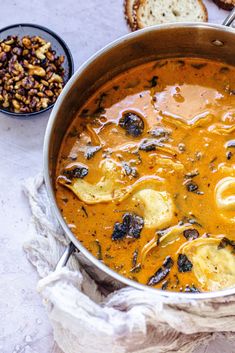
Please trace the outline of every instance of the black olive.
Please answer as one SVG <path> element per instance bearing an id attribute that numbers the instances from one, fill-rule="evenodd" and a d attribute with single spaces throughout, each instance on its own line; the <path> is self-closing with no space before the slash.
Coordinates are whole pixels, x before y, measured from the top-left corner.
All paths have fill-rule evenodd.
<path id="1" fill-rule="evenodd" d="M 127 214 L 124 214 L 122 223 L 117 222 L 116 224 L 115 222 L 114 229 L 112 235 L 112 240 L 119 240 L 124 238 L 125 237 L 134 238 L 136 239 L 140 237 L 140 234 L 144 225 L 144 221 L 143 218 L 135 214 L 129 213 L 125 213 Z"/>
<path id="2" fill-rule="evenodd" d="M 170 256 L 167 256 L 164 261 L 163 263 L 163 267 L 166 268 L 171 268 L 173 266 L 174 262 Z"/>
<path id="3" fill-rule="evenodd" d="M 85 177 L 88 173 L 88 168 L 82 165 L 75 164 L 74 167 L 67 169 L 64 170 L 63 174 L 70 179 L 77 178 L 81 178 L 81 179 Z"/>
<path id="4" fill-rule="evenodd" d="M 144 128 L 144 124 L 143 120 L 140 116 L 135 113 L 129 112 L 126 113 L 125 112 L 119 122 L 119 126 L 124 129 L 126 130 L 127 134 L 132 135 L 130 136 L 136 137 L 140 136 L 143 132 Z"/>
<path id="5" fill-rule="evenodd" d="M 126 230 L 122 223 L 118 223 L 118 222 L 114 224 L 114 229 L 112 235 L 112 240 L 119 240 L 123 239 L 126 235 Z"/>
<path id="6" fill-rule="evenodd" d="M 183 234 L 186 239 L 189 240 L 193 240 L 198 238 L 199 236 L 199 232 L 195 229 L 188 229 L 184 230 Z"/>
<path id="7" fill-rule="evenodd" d="M 183 254 L 179 254 L 177 263 L 178 267 L 178 271 L 181 272 L 190 272 L 192 269 L 193 265 L 187 257 L 187 256 Z"/>
<path id="8" fill-rule="evenodd" d="M 160 282 L 167 277 L 170 271 L 170 269 L 169 268 L 165 268 L 165 269 L 161 267 L 156 271 L 157 272 L 153 275 L 155 276 L 150 277 L 149 282 L 148 280 L 147 285 L 152 286 Z"/>

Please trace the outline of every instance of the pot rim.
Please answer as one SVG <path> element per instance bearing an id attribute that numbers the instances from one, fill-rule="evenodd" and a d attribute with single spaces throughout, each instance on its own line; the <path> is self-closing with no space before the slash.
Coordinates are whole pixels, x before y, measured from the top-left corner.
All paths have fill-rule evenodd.
<path id="1" fill-rule="evenodd" d="M 50 115 L 45 134 L 43 150 L 43 170 L 44 178 L 49 199 L 55 212 L 57 218 L 65 233 L 78 250 L 94 265 L 100 270 L 104 272 L 111 277 L 116 280 L 127 286 L 163 297 L 173 301 L 173 299 L 180 300 L 204 300 L 223 297 L 235 294 L 235 287 L 225 289 L 218 291 L 199 293 L 186 293 L 166 291 L 150 287 L 146 285 L 138 283 L 119 274 L 101 262 L 89 252 L 75 236 L 72 232 L 63 218 L 56 201 L 50 176 L 49 163 L 49 152 L 50 140 L 55 120 L 58 112 L 63 101 L 68 94 L 70 89 L 84 70 L 100 56 L 111 50 L 116 46 L 122 43 L 127 42 L 131 39 L 140 36 L 144 33 L 147 34 L 151 32 L 163 29 L 195 28 L 206 29 L 216 29 L 235 34 L 235 32 L 233 28 L 218 24 L 209 23 L 187 22 L 179 22 L 177 23 L 173 23 L 153 26 L 129 33 L 113 41 L 98 51 L 89 58 L 76 70 L 63 89 L 54 106 Z"/>

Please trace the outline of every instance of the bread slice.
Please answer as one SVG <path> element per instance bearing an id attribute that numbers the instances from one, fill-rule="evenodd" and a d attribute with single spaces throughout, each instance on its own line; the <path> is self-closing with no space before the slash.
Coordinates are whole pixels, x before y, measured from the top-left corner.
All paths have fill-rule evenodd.
<path id="1" fill-rule="evenodd" d="M 150 26 L 160 24 L 172 22 L 199 22 L 208 21 L 208 15 L 207 10 L 205 6 L 201 0 L 136 0 L 133 6 L 135 6 L 136 10 L 134 14 L 134 25 L 135 29 L 139 29 Z"/>
<path id="2" fill-rule="evenodd" d="M 219 7 L 225 10 L 229 10 L 228 11 L 233 9 L 235 6 L 235 0 L 213 0 L 214 3 Z"/>
<path id="3" fill-rule="evenodd" d="M 128 24 L 133 31 L 134 29 L 134 15 L 135 7 L 134 9 L 135 1 L 136 0 L 124 0 L 124 7 L 125 17 Z"/>

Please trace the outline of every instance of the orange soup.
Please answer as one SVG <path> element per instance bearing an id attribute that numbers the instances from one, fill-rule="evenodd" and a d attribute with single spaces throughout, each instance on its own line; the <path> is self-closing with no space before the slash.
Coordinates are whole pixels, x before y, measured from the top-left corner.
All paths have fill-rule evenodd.
<path id="1" fill-rule="evenodd" d="M 235 97 L 235 68 L 222 63 L 196 58 L 178 58 L 152 62 L 127 70 L 104 85 L 89 99 L 78 113 L 63 140 L 57 164 L 56 198 L 64 218 L 74 234 L 92 254 L 105 264 L 122 275 L 146 285 L 165 290 L 188 292 L 201 292 L 218 290 L 235 285 Z"/>

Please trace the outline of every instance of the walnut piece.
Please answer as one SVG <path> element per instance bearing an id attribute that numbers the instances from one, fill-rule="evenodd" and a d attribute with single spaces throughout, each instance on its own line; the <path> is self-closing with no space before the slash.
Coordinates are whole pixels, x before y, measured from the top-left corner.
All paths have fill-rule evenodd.
<path id="1" fill-rule="evenodd" d="M 21 39 L 16 36 L 9 36 L 5 39 L 0 41 L 0 107 L 12 112 L 21 113 L 31 113 L 45 109 L 54 103 L 64 87 L 64 71 L 63 66 L 64 60 L 64 56 L 57 56 L 56 52 L 51 48 L 51 43 L 38 36 L 25 36 Z"/>

